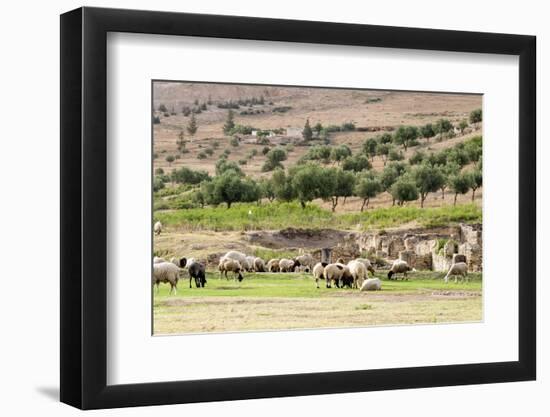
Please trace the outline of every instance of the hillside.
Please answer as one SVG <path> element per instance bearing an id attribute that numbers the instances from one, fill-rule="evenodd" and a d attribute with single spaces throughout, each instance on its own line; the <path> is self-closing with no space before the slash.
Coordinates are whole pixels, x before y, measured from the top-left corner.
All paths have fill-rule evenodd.
<path id="1" fill-rule="evenodd" d="M 153 102 L 154 114 L 159 117 L 160 124 L 154 124 L 154 169 L 161 168 L 166 172 L 184 166 L 196 170 L 204 170 L 214 175 L 216 162 L 226 149 L 230 152 L 227 160 L 247 163 L 240 165 L 245 174 L 255 178 L 268 177 L 271 173 L 263 173 L 261 168 L 265 161 L 262 150 L 265 146 L 241 140 L 238 146 L 231 146 L 230 137 L 223 134 L 223 126 L 229 110 L 218 108 L 219 104 L 251 98 L 263 98 L 263 104 L 247 105 L 234 109 L 236 124 L 247 125 L 259 130 L 280 129 L 300 131 L 308 118 L 312 127 L 318 122 L 324 126 L 335 125 L 351 122 L 358 128 L 354 131 L 330 133 L 330 145 L 346 144 L 356 155 L 366 139 L 402 125 L 421 126 L 445 118 L 457 125 L 460 120 L 467 119 L 470 111 L 482 107 L 482 95 L 472 95 L 370 90 L 345 90 L 341 89 L 278 87 L 222 84 L 155 82 Z M 438 142 L 433 138 L 428 142 L 422 138 L 419 145 L 408 149 L 404 154 L 406 160 L 420 148 L 428 153 L 451 147 L 481 133 L 481 126 L 470 126 L 463 135 L 459 133 L 456 137 Z M 195 115 L 198 127 L 196 134 L 190 136 L 186 129 L 191 116 L 181 113 L 184 108 L 196 108 L 205 103 L 207 109 Z M 288 149 L 288 159 L 282 163 L 287 168 L 295 164 L 309 150 L 309 146 L 293 146 Z M 382 193 L 370 202 L 372 207 L 385 207 L 393 201 L 387 193 Z M 443 200 L 436 193 L 425 201 L 430 208 L 452 203 L 452 199 Z M 349 198 L 345 205 L 338 207 L 338 211 L 357 211 L 360 204 L 359 198 Z M 383 159 L 377 155 L 372 161 L 373 169 L 378 172 L 384 167 Z M 187 153 L 179 153 L 177 142 L 183 130 Z M 205 159 L 198 159 L 196 155 L 207 149 L 212 149 Z M 459 196 L 459 203 L 471 201 L 469 195 Z M 481 205 L 482 189 L 476 192 L 476 201 Z M 165 160 L 168 154 L 179 158 L 170 163 Z M 329 203 L 318 200 L 318 204 L 327 209 Z M 166 106 L 167 112 L 158 112 L 160 105 Z M 273 112 L 278 108 L 290 108 L 285 112 Z"/>

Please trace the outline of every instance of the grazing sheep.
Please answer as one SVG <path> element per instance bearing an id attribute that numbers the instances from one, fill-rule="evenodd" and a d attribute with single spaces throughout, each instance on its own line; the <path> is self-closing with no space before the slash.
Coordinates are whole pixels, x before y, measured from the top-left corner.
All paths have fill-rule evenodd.
<path id="1" fill-rule="evenodd" d="M 280 265 L 279 267 L 280 260 L 278 259 L 271 259 L 267 264 L 267 268 L 268 272 L 279 272 L 280 270 Z"/>
<path id="2" fill-rule="evenodd" d="M 154 234 L 156 235 L 160 235 L 163 227 L 161 222 L 159 221 L 157 221 L 154 225 Z"/>
<path id="3" fill-rule="evenodd" d="M 398 259 L 393 262 L 393 263 L 391 268 L 388 273 L 387 277 L 391 280 L 393 275 L 396 274 L 400 273 L 404 274 L 402 279 L 406 279 L 408 280 L 407 276 L 407 272 L 416 272 L 416 270 L 415 269 L 410 267 L 407 262 L 399 259 Z"/>
<path id="4" fill-rule="evenodd" d="M 220 259 L 231 259 L 235 260 L 239 262 L 242 268 L 242 270 L 247 270 L 247 272 L 250 268 L 249 263 L 247 257 L 244 253 L 237 251 L 229 251 Z"/>
<path id="5" fill-rule="evenodd" d="M 382 284 L 380 279 L 378 278 L 371 278 L 365 280 L 360 288 L 360 291 L 376 291 L 381 290 L 381 286 Z"/>
<path id="6" fill-rule="evenodd" d="M 367 270 L 368 271 L 374 276 L 375 271 L 373 265 L 372 267 L 372 263 L 366 258 L 357 258 L 356 261 L 363 263 Z"/>
<path id="7" fill-rule="evenodd" d="M 266 266 L 264 262 L 261 258 L 257 257 L 254 259 L 253 265 L 254 263 L 254 268 L 255 272 L 265 272 L 266 270 Z"/>
<path id="8" fill-rule="evenodd" d="M 228 279 L 227 272 L 233 272 L 236 280 L 237 278 L 239 282 L 243 280 L 242 270 L 243 269 L 239 261 L 232 259 L 221 259 L 219 264 L 220 276 L 220 280 L 222 275 L 225 275 L 225 278 Z"/>
<path id="9" fill-rule="evenodd" d="M 194 279 L 197 288 L 204 287 L 207 281 L 206 276 L 205 265 L 191 258 L 188 263 L 189 283 L 190 288 L 192 288 L 192 279 Z"/>
<path id="10" fill-rule="evenodd" d="M 294 266 L 295 268 L 302 267 L 306 267 L 310 269 L 307 272 L 312 269 L 315 264 L 315 260 L 311 254 L 304 254 L 298 256 L 294 258 Z"/>
<path id="11" fill-rule="evenodd" d="M 301 265 L 303 266 L 295 266 L 294 268 L 294 272 L 301 273 L 308 273 L 310 272 L 310 268 L 309 266 L 305 266 Z"/>
<path id="12" fill-rule="evenodd" d="M 257 259 L 253 256 L 246 256 L 247 266 L 247 272 L 254 272 L 255 270 L 255 259 Z"/>
<path id="13" fill-rule="evenodd" d="M 351 260 L 347 265 L 353 278 L 353 288 L 361 288 L 363 282 L 367 277 L 367 269 L 363 262 L 356 260 Z"/>
<path id="14" fill-rule="evenodd" d="M 345 262 L 343 258 L 338 258 L 336 261 L 336 263 L 341 264 L 345 264 Z"/>
<path id="15" fill-rule="evenodd" d="M 452 264 L 449 270 L 444 279 L 445 283 L 448 283 L 449 277 L 452 275 L 456 276 L 455 277 L 455 283 L 457 283 L 459 274 L 461 277 L 461 282 L 464 282 L 464 280 L 468 281 L 469 279 L 467 274 L 468 270 L 468 265 L 464 262 L 459 262 L 457 263 Z"/>
<path id="16" fill-rule="evenodd" d="M 323 262 L 319 262 L 313 267 L 313 271 L 312 272 L 315 279 L 316 287 L 319 288 L 319 279 L 322 279 L 324 275 L 323 276 L 325 268 L 328 264 Z"/>
<path id="17" fill-rule="evenodd" d="M 162 263 L 167 261 L 163 258 L 155 256 L 154 258 L 153 256 L 153 262 L 154 264 L 158 263 Z"/>
<path id="18" fill-rule="evenodd" d="M 335 284 L 337 288 L 343 287 L 347 285 L 351 287 L 353 282 L 353 278 L 348 267 L 346 265 L 339 263 L 334 263 L 326 266 L 323 273 L 324 277 L 326 281 L 326 287 L 331 289 L 331 283 Z"/>
<path id="19" fill-rule="evenodd" d="M 180 258 L 172 257 L 170 260 L 170 262 L 181 268 L 183 268 L 185 267 L 187 263 L 187 259 L 184 257 Z"/>
<path id="20" fill-rule="evenodd" d="M 290 259 L 282 258 L 279 262 L 279 266 L 280 272 L 293 272 L 294 268 L 294 261 Z"/>
<path id="21" fill-rule="evenodd" d="M 152 281 L 153 287 L 156 283 L 157 287 L 157 293 L 159 290 L 159 285 L 162 281 L 162 283 L 170 283 L 171 286 L 169 294 L 171 294 L 173 290 L 175 295 L 177 292 L 177 283 L 179 279 L 180 268 L 172 263 L 164 261 L 165 262 L 153 263 L 153 277 Z"/>

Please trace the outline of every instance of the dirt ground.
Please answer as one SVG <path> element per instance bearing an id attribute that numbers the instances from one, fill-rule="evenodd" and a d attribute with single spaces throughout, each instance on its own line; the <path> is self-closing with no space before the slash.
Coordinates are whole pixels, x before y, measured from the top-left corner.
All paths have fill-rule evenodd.
<path id="1" fill-rule="evenodd" d="M 461 290 L 459 282 L 453 290 L 423 289 L 404 292 L 372 292 L 346 291 L 333 289 L 331 295 L 317 298 L 303 297 L 248 297 L 244 296 L 230 297 L 218 296 L 166 297 L 156 301 L 154 319 L 154 334 L 163 334 L 186 333 L 321 328 L 354 327 L 428 323 L 472 322 L 482 320 L 482 301 L 481 292 L 477 290 Z"/>

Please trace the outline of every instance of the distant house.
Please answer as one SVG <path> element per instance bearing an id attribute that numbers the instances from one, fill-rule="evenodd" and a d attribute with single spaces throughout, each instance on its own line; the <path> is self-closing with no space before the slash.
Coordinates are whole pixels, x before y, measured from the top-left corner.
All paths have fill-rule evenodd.
<path id="1" fill-rule="evenodd" d="M 302 136 L 302 134 L 303 128 L 289 127 L 287 128 L 286 129 L 286 136 Z"/>

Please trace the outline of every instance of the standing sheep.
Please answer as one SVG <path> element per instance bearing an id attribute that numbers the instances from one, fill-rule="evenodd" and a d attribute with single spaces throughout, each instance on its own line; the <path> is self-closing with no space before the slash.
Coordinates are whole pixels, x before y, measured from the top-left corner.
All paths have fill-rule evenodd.
<path id="1" fill-rule="evenodd" d="M 323 276 L 325 268 L 328 264 L 323 262 L 320 262 L 316 264 L 315 265 L 312 272 L 315 280 L 316 286 L 316 288 L 319 288 L 319 280 L 323 278 Z"/>
<path id="2" fill-rule="evenodd" d="M 280 271 L 280 267 L 279 264 L 280 260 L 278 259 L 271 259 L 267 264 L 267 268 L 268 272 L 278 272 Z"/>
<path id="3" fill-rule="evenodd" d="M 192 288 L 192 279 L 195 279 L 196 288 L 204 288 L 207 281 L 206 276 L 205 265 L 191 258 L 188 263 L 189 283 L 190 288 Z"/>
<path id="4" fill-rule="evenodd" d="M 337 288 L 343 287 L 347 285 L 351 286 L 353 282 L 353 278 L 348 267 L 346 265 L 339 263 L 334 263 L 326 266 L 323 273 L 324 277 L 326 281 L 326 287 L 330 289 L 333 282 Z"/>
<path id="5" fill-rule="evenodd" d="M 351 260 L 347 265 L 353 278 L 353 288 L 361 288 L 363 282 L 367 277 L 367 269 L 364 264 L 364 263 L 358 260 Z"/>
<path id="6" fill-rule="evenodd" d="M 266 266 L 264 262 L 261 258 L 257 257 L 254 259 L 253 265 L 254 263 L 254 271 L 257 272 L 265 272 L 266 270 Z"/>
<path id="7" fill-rule="evenodd" d="M 294 268 L 294 261 L 290 259 L 282 258 L 279 262 L 279 266 L 280 272 L 293 272 Z"/>
<path id="8" fill-rule="evenodd" d="M 243 280 L 242 272 L 242 268 L 241 264 L 237 261 L 233 259 L 221 259 L 219 264 L 220 276 L 220 280 L 223 274 L 227 280 L 227 272 L 233 272 L 235 277 L 239 282 Z"/>
<path id="9" fill-rule="evenodd" d="M 248 270 L 250 269 L 247 257 L 244 253 L 237 251 L 229 251 L 220 259 L 232 259 L 238 261 L 243 269 L 244 270 Z"/>
<path id="10" fill-rule="evenodd" d="M 169 283 L 171 287 L 169 294 L 171 294 L 173 290 L 175 295 L 177 292 L 177 285 L 179 278 L 180 268 L 172 263 L 164 261 L 165 262 L 153 263 L 153 277 L 152 281 L 153 287 L 156 283 L 157 287 L 157 294 L 159 291 L 159 285 L 162 281 L 162 283 Z"/>
<path id="11" fill-rule="evenodd" d="M 164 258 L 155 256 L 154 258 L 153 256 L 153 262 L 154 264 L 166 262 L 166 260 Z"/>
<path id="12" fill-rule="evenodd" d="M 367 271 L 371 272 L 372 276 L 374 276 L 375 272 L 374 268 L 372 265 L 372 264 L 369 259 L 365 258 L 357 258 L 356 261 L 363 263 L 367 270 Z"/>
<path id="13" fill-rule="evenodd" d="M 464 282 L 464 280 L 468 281 L 469 279 L 467 274 L 468 270 L 468 265 L 464 262 L 459 262 L 457 263 L 452 264 L 449 270 L 444 279 L 445 283 L 448 283 L 449 277 L 452 275 L 456 276 L 455 277 L 455 283 L 457 283 L 459 274 L 461 277 L 461 282 Z"/>
<path id="14" fill-rule="evenodd" d="M 163 227 L 161 222 L 159 221 L 157 221 L 154 225 L 153 230 L 155 235 L 160 235 Z"/>
<path id="15" fill-rule="evenodd" d="M 360 288 L 360 291 L 377 291 L 381 290 L 381 286 L 382 284 L 380 279 L 378 278 L 371 278 L 365 280 Z"/>
<path id="16" fill-rule="evenodd" d="M 247 272 L 254 272 L 255 270 L 255 259 L 257 259 L 253 256 L 246 256 L 247 266 Z"/>
<path id="17" fill-rule="evenodd" d="M 391 280 L 393 275 L 395 274 L 402 273 L 403 275 L 403 279 L 407 279 L 408 281 L 407 272 L 416 272 L 416 270 L 415 269 L 410 267 L 407 262 L 399 259 L 398 259 L 393 262 L 391 269 L 389 271 L 387 276 L 389 280 Z"/>
<path id="18" fill-rule="evenodd" d="M 312 269 L 315 264 L 315 260 L 311 254 L 304 254 L 298 256 L 294 258 L 294 266 L 295 268 L 300 267 L 304 267 L 309 269 L 305 272 L 308 272 Z"/>

